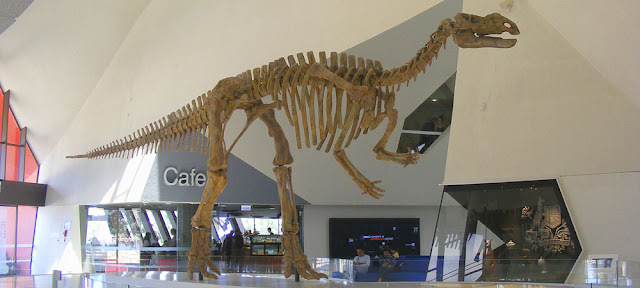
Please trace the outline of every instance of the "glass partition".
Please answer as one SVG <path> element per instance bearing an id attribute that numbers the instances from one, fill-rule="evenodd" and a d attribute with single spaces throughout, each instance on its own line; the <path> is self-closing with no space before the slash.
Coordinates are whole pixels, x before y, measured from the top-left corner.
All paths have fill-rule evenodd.
<path id="1" fill-rule="evenodd" d="M 16 221 L 16 211 L 17 207 L 0 206 L 0 275 L 13 275 L 15 267 L 15 251 Z"/>
<path id="2" fill-rule="evenodd" d="M 188 260 L 186 253 L 191 247 L 191 229 L 190 220 L 196 211 L 198 204 L 184 203 L 159 203 L 128 203 L 95 205 L 86 207 L 87 220 L 83 262 L 85 271 L 103 273 L 133 271 L 167 271 L 186 272 Z M 243 209 L 242 205 L 221 204 L 212 211 L 211 244 L 211 256 L 218 268 L 229 273 L 252 273 L 257 270 L 263 273 L 282 273 L 282 251 L 279 232 L 282 225 L 279 207 L 267 205 L 252 205 Z M 228 248 L 227 253 L 223 253 L 224 244 Z"/>
<path id="3" fill-rule="evenodd" d="M 87 206 L 86 211 L 87 215 L 86 236 L 84 251 L 85 271 L 102 273 L 132 271 L 165 268 L 169 271 L 181 271 L 176 269 L 181 266 L 186 272 L 186 263 L 177 263 L 186 259 L 185 254 L 190 245 L 190 231 L 189 220 L 196 208 L 195 204 L 184 203 L 180 204 L 154 203 L 146 203 L 130 204 L 124 203 L 93 206 Z M 190 210 L 186 213 L 189 217 L 178 217 L 185 210 Z"/>
<path id="4" fill-rule="evenodd" d="M 0 275 L 30 275 L 31 271 L 31 260 L 32 248 L 35 224 L 36 219 L 37 207 L 25 206 L 0 206 Z"/>
<path id="5" fill-rule="evenodd" d="M 571 271 L 574 263 L 582 250 L 556 181 L 552 180 L 537 181 L 446 186 L 444 190 L 431 252 L 427 281 L 476 282 L 515 281 L 564 283 Z"/>

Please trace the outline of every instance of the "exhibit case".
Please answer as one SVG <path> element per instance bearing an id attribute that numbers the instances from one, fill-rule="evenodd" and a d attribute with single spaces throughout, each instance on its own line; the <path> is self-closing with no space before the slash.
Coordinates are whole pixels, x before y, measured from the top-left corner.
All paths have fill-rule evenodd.
<path id="1" fill-rule="evenodd" d="M 283 252 L 281 248 L 280 237 L 282 235 L 256 235 L 251 237 L 251 256 L 274 256 L 283 255 Z"/>
<path id="2" fill-rule="evenodd" d="M 444 188 L 431 252 L 427 281 L 476 282 L 511 282 L 518 281 L 531 282 L 564 283 L 570 273 L 582 249 L 556 180 L 533 181 L 464 185 L 449 185 Z"/>

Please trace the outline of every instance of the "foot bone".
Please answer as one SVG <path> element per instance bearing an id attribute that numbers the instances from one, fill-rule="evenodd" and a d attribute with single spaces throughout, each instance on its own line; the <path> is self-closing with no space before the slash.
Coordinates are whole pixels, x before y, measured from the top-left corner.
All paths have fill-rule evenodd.
<path id="1" fill-rule="evenodd" d="M 396 163 L 404 166 L 417 164 L 419 157 L 419 153 L 412 153 L 410 148 L 407 148 L 409 152 L 405 153 L 396 153 L 392 152 L 382 149 L 376 152 L 376 158 L 380 160 L 388 161 Z"/>
<path id="2" fill-rule="evenodd" d="M 211 233 L 210 229 L 200 226 L 196 226 L 191 229 L 192 237 L 192 245 L 189 251 L 187 251 L 188 261 L 187 270 L 189 279 L 193 281 L 193 273 L 196 261 L 197 261 L 199 270 L 203 275 L 204 277 L 217 279 L 217 276 L 221 274 L 220 270 L 214 265 L 210 257 L 210 253 L 212 246 L 210 242 L 211 237 Z M 212 273 L 207 270 L 207 266 L 212 271 Z"/>
<path id="3" fill-rule="evenodd" d="M 307 260 L 307 256 L 305 255 L 300 247 L 299 239 L 295 233 L 286 232 L 281 237 L 283 249 L 285 253 L 284 258 L 284 276 L 287 278 L 293 274 L 293 268 L 295 267 L 300 275 L 305 279 L 312 279 L 329 278 L 326 274 L 317 272 L 313 269 Z"/>

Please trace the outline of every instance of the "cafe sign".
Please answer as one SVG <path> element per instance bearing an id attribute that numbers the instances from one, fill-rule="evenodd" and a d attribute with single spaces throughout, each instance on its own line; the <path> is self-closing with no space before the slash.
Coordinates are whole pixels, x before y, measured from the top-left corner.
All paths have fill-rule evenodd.
<path id="1" fill-rule="evenodd" d="M 174 167 L 167 167 L 163 173 L 163 181 L 166 186 L 183 186 L 200 187 L 204 187 L 206 183 L 207 179 L 206 174 L 198 172 L 193 168 L 189 171 L 180 171 Z"/>

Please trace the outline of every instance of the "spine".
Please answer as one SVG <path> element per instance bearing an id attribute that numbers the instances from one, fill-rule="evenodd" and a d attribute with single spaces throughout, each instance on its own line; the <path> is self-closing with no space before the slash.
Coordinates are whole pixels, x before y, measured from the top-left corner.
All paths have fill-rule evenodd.
<path id="1" fill-rule="evenodd" d="M 168 152 L 178 152 L 182 151 L 199 152 L 205 155 L 208 151 L 204 144 L 204 135 L 208 123 L 207 106 L 207 97 L 211 97 L 211 90 L 207 96 L 203 94 L 189 104 L 161 119 L 162 120 L 155 121 L 125 137 L 80 155 L 68 156 L 65 158 L 110 158 L 114 157 L 121 158 L 129 158 L 141 154 Z"/>
<path id="2" fill-rule="evenodd" d="M 450 19 L 444 19 L 433 34 L 431 34 L 430 39 L 416 54 L 412 59 L 402 66 L 389 70 L 384 71 L 380 76 L 378 82 L 379 86 L 393 87 L 394 85 L 398 90 L 400 84 L 405 83 L 408 85 L 409 80 L 417 78 L 417 75 L 426 71 L 426 67 L 431 65 L 434 58 L 437 58 L 438 53 L 441 48 L 446 46 L 446 41 L 449 36 L 451 36 L 453 29 L 453 21 Z"/>

